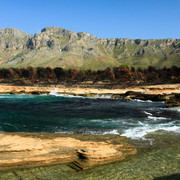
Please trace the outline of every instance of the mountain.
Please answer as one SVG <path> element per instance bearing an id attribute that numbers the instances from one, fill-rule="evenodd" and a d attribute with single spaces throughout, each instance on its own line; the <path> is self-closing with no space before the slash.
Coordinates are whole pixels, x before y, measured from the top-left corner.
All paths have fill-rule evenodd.
<path id="1" fill-rule="evenodd" d="M 24 67 L 28 66 L 41 67 L 46 67 L 48 66 L 55 67 L 59 66 L 64 68 L 93 69 L 94 70 L 117 66 L 122 64 L 126 64 L 130 66 L 146 68 L 147 66 L 152 65 L 156 67 L 169 67 L 173 65 L 180 66 L 180 39 L 151 39 L 147 40 L 139 39 L 126 39 L 124 38 L 108 39 L 99 38 L 84 32 L 79 32 L 79 33 L 56 27 L 45 27 L 39 34 L 31 35 L 13 28 L 0 29 L 0 67 Z"/>

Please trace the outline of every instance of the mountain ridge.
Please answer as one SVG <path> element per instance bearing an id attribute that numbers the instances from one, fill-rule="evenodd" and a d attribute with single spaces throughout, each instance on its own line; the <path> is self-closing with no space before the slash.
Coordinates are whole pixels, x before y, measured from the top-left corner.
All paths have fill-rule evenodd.
<path id="1" fill-rule="evenodd" d="M 111 38 L 100 38 L 84 32 L 78 32 L 78 33 L 54 26 L 55 27 L 46 27 L 41 30 L 41 33 L 37 33 L 33 35 L 28 34 L 14 28 L 8 28 L 0 29 L 0 67 L 21 67 L 32 66 L 36 67 L 40 66 L 45 67 L 50 66 L 55 67 L 60 66 L 64 68 L 93 69 L 95 70 L 110 67 L 118 66 L 122 64 L 126 64 L 130 66 L 145 68 L 151 65 L 158 67 L 168 66 L 169 67 L 174 65 L 179 66 L 180 62 L 180 39 L 145 39 Z"/>

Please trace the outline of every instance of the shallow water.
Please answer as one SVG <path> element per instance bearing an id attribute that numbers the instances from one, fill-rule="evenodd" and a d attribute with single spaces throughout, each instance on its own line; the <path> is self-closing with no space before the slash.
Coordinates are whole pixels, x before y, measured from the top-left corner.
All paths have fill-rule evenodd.
<path id="1" fill-rule="evenodd" d="M 176 180 L 175 178 L 176 176 L 178 180 L 180 176 L 180 136 L 171 134 L 162 134 L 165 132 L 162 132 L 158 134 L 152 134 L 148 136 L 154 139 L 154 144 L 150 147 L 148 144 L 148 150 L 147 148 L 142 140 L 135 143 L 138 149 L 141 148 L 148 151 L 142 151 L 127 161 L 123 162 L 119 162 L 102 166 L 97 167 L 89 170 L 83 171 L 77 171 L 69 167 L 68 164 L 64 165 L 59 165 L 33 168 L 17 170 L 13 170 L 5 172 L 0 172 L 0 180 L 12 179 L 16 180 L 20 179 L 25 180 L 34 180 L 38 179 L 45 180 L 67 180 L 65 179 L 74 180 L 84 180 L 82 179 L 93 180 L 107 180 L 111 179 L 116 180 L 149 180 L 156 179 L 160 178 L 165 180 L 170 179 Z"/>

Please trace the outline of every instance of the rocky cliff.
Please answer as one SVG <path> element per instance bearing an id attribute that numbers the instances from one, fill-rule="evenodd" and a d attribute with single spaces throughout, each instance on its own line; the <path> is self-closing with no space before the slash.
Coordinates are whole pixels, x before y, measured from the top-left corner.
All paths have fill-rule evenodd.
<path id="1" fill-rule="evenodd" d="M 40 34 L 30 35 L 13 28 L 0 29 L 0 67 L 18 67 L 35 66 L 33 67 L 42 66 L 46 67 L 48 66 L 55 67 L 60 66 L 64 68 L 71 68 L 86 69 L 90 68 L 95 69 L 103 69 L 107 67 L 112 67 L 124 64 L 136 67 L 140 67 L 144 68 L 150 65 L 158 67 L 163 67 L 165 66 L 169 67 L 173 65 L 179 66 L 180 62 L 180 39 L 152 39 L 148 40 L 134 39 L 125 39 L 121 38 L 113 39 L 104 39 L 96 37 L 87 33 L 82 32 L 78 33 L 57 27 L 48 27 L 41 30 Z"/>

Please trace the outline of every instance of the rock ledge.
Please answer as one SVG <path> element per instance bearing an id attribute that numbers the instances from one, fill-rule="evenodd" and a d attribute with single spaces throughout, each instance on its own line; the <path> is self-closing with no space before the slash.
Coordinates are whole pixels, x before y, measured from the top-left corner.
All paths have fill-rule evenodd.
<path id="1" fill-rule="evenodd" d="M 80 140 L 70 137 L 55 137 L 50 139 L 42 137 L 38 137 L 32 134 L 28 136 L 24 132 L 24 135 L 11 134 L 5 133 L 0 133 L 0 171 L 14 168 L 29 167 L 47 165 L 69 163 L 74 168 L 84 170 L 100 165 L 123 160 L 131 155 L 136 154 L 136 150 L 133 146 L 123 142 L 119 144 L 115 145 L 109 142 L 105 142 L 85 141 Z"/>

